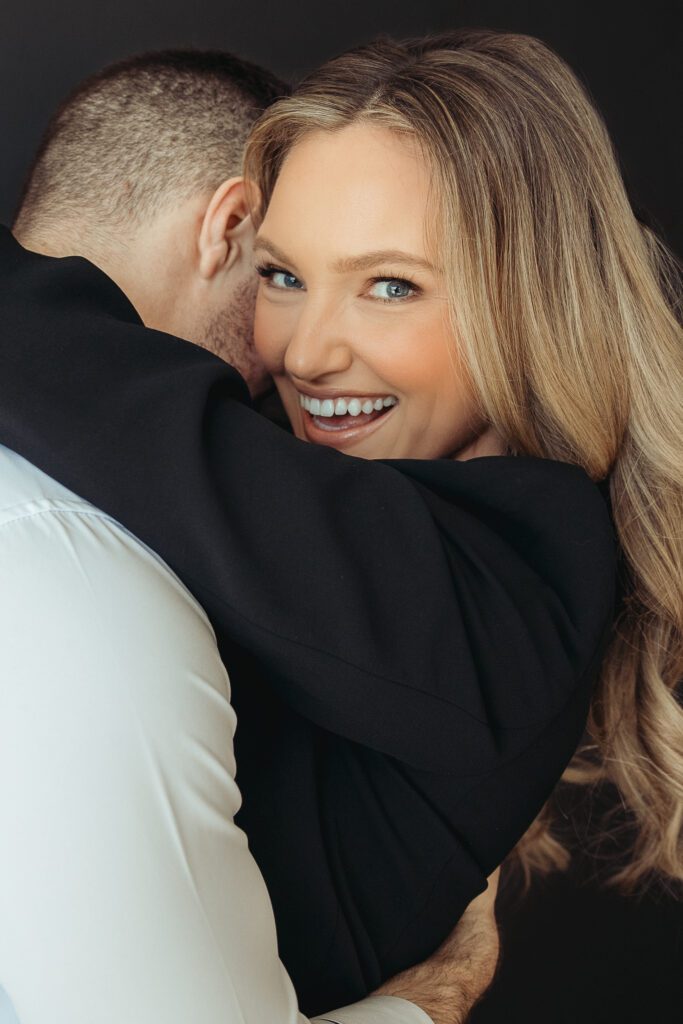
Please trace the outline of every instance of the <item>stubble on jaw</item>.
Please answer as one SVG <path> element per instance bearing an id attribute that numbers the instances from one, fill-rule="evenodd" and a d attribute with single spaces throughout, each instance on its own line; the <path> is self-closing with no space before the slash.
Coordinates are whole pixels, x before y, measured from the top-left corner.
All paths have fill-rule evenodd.
<path id="1" fill-rule="evenodd" d="M 217 315 L 207 320 L 201 333 L 202 346 L 236 368 L 244 378 L 253 397 L 263 393 L 270 385 L 270 379 L 254 345 L 253 330 L 257 283 L 250 279 L 237 286 L 232 295 L 229 305 Z"/>

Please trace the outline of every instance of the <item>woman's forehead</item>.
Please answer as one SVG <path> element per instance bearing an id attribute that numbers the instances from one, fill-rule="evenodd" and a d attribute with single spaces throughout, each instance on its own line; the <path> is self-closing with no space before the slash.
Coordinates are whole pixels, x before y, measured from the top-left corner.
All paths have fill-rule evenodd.
<path id="1" fill-rule="evenodd" d="M 282 234 L 304 238 L 316 248 L 324 244 L 334 244 L 344 256 L 359 250 L 397 249 L 425 256 L 425 225 L 430 195 L 430 178 L 428 166 L 418 147 L 410 137 L 401 137 L 387 129 L 363 123 L 335 131 L 313 131 L 292 148 L 282 166 L 260 233 L 272 237 Z"/>

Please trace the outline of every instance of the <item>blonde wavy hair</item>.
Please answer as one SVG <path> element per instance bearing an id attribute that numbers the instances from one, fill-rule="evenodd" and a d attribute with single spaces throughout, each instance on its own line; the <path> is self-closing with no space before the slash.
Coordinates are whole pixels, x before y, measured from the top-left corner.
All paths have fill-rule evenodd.
<path id="1" fill-rule="evenodd" d="M 522 35 L 469 30 L 402 43 L 384 39 L 330 61 L 303 81 L 291 97 L 274 103 L 257 122 L 246 148 L 245 174 L 259 185 L 265 211 L 286 154 L 307 133 L 367 122 L 416 139 L 433 170 L 433 235 L 448 281 L 452 329 L 485 416 L 517 453 L 576 463 L 596 481 L 607 479 L 620 552 L 622 601 L 591 708 L 586 739 L 563 778 L 573 785 L 615 784 L 635 832 L 627 858 L 616 859 L 609 877 L 627 890 L 653 878 L 683 879 L 683 712 L 675 693 L 683 675 L 683 351 L 679 318 L 680 274 L 671 253 L 632 213 L 606 127 L 584 88 L 564 62 L 538 39 Z M 569 856 L 555 828 L 556 812 L 551 798 L 514 852 L 526 875 L 568 866 Z"/>

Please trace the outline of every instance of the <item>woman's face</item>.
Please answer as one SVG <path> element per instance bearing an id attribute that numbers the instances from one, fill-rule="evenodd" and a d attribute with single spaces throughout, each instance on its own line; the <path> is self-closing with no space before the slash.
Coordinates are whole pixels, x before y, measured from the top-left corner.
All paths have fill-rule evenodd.
<path id="1" fill-rule="evenodd" d="M 446 291 L 442 275 L 425 243 L 429 172 L 414 143 L 377 126 L 355 125 L 336 132 L 313 132 L 292 149 L 284 163 L 256 241 L 255 251 L 260 282 L 256 306 L 255 345 L 275 382 L 297 437 L 365 458 L 437 458 L 467 452 L 485 427 L 475 416 L 474 401 L 463 369 L 458 367 L 456 343 L 448 325 Z"/>

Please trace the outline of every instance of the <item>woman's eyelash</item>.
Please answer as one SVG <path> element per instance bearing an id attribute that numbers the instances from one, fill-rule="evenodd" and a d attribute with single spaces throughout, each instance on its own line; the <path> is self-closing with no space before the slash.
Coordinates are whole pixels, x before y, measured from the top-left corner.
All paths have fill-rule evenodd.
<path id="1" fill-rule="evenodd" d="M 395 282 L 406 285 L 417 291 L 419 287 L 411 280 L 392 274 L 382 274 L 377 276 L 376 276 L 369 279 L 371 284 L 383 282 Z"/>
<path id="2" fill-rule="evenodd" d="M 255 268 L 258 275 L 264 278 L 270 278 L 275 272 L 284 273 L 288 273 L 288 272 L 271 264 L 258 264 Z"/>

